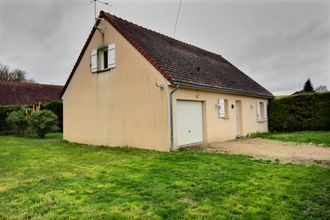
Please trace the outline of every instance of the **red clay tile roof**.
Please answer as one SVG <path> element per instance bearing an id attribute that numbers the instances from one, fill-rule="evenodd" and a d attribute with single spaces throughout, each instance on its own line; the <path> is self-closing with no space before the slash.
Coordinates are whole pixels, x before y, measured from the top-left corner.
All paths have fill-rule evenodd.
<path id="1" fill-rule="evenodd" d="M 271 93 L 226 60 L 222 56 L 174 39 L 132 23 L 105 12 L 101 11 L 99 18 L 104 18 L 134 46 L 171 84 L 177 84 L 199 88 L 205 88 L 237 93 L 245 95 L 269 98 L 274 97 Z M 95 30 L 95 25 L 77 61 L 65 86 L 62 95 L 71 79 L 74 72 Z"/>
<path id="2" fill-rule="evenodd" d="M 60 100 L 60 97 L 63 86 L 32 83 L 18 82 L 0 81 L 0 105 L 18 105 L 35 104 L 40 102 L 44 103 L 57 100 Z"/>

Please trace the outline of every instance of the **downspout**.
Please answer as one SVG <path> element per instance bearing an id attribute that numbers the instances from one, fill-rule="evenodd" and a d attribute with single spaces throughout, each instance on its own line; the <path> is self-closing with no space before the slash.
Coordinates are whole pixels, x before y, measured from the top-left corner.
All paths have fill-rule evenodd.
<path id="1" fill-rule="evenodd" d="M 179 85 L 177 83 L 176 86 L 170 93 L 170 98 L 169 96 L 170 100 L 170 140 L 171 144 L 170 147 L 170 151 L 173 151 L 174 149 L 174 133 L 173 128 L 174 130 L 173 113 L 173 96 L 174 92 L 175 92 L 179 89 Z"/>

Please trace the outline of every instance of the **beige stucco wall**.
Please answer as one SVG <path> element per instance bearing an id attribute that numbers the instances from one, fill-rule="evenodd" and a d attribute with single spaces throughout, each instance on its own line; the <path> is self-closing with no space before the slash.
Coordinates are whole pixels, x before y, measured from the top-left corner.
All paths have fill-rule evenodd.
<path id="1" fill-rule="evenodd" d="M 168 88 L 166 85 L 164 90 L 160 90 L 155 83 L 168 85 L 168 81 L 125 39 L 107 22 L 101 21 L 100 25 L 106 28 L 103 42 L 100 32 L 95 32 L 93 37 L 79 64 L 71 81 L 63 97 L 64 109 L 64 139 L 73 142 L 97 145 L 138 147 L 165 151 L 169 150 L 169 146 L 168 95 Z M 116 68 L 109 71 L 96 74 L 90 73 L 90 51 L 99 47 L 111 43 L 116 43 Z"/>
<path id="2" fill-rule="evenodd" d="M 245 136 L 253 132 L 268 132 L 268 122 L 257 122 L 256 113 L 256 102 L 261 101 L 268 103 L 267 99 L 258 98 L 235 95 L 222 93 L 205 91 L 186 89 L 179 89 L 173 94 L 174 130 L 174 134 L 176 134 L 176 100 L 182 100 L 203 101 L 204 140 L 206 142 L 211 142 L 228 140 L 236 138 L 237 131 L 236 128 L 236 101 L 241 101 L 241 109 L 242 115 L 241 119 L 242 131 L 242 136 Z M 228 99 L 229 111 L 229 119 L 219 118 L 217 103 L 218 103 L 218 99 Z M 175 148 L 177 148 L 176 135 L 174 135 L 174 142 Z M 234 108 L 230 107 L 234 104 Z"/>

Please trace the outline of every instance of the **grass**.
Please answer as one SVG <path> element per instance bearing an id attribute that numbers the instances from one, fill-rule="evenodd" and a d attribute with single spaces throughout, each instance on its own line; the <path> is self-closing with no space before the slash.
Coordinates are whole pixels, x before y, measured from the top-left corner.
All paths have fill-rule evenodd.
<path id="1" fill-rule="evenodd" d="M 310 143 L 320 145 L 322 145 L 326 147 L 330 147 L 330 131 L 300 131 L 298 132 L 289 132 L 269 133 L 262 133 L 254 134 L 253 137 L 256 137 L 265 138 L 283 141 L 297 142 L 300 143 Z"/>
<path id="2" fill-rule="evenodd" d="M 289 164 L 283 165 L 265 161 L 253 160 L 247 157 L 199 152 L 182 151 L 173 153 L 165 153 L 125 148 L 92 147 L 78 144 L 73 144 L 62 141 L 60 134 L 52 134 L 43 140 L 20 138 L 9 136 L 0 136 L 0 219 L 56 219 L 185 219 L 330 219 L 330 169 L 314 166 L 293 165 Z"/>

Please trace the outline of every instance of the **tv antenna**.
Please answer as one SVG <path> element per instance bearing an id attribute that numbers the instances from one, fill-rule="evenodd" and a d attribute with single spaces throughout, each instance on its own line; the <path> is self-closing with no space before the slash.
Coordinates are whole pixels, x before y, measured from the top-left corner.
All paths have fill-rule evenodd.
<path id="1" fill-rule="evenodd" d="M 173 32 L 173 38 L 175 35 L 177 26 L 180 13 L 181 10 L 182 0 L 180 0 L 178 9 L 176 18 L 175 23 L 174 29 Z"/>
<path id="2" fill-rule="evenodd" d="M 105 1 L 97 0 L 92 0 L 91 2 L 95 3 L 94 4 L 94 13 L 95 21 L 97 21 L 97 19 L 98 19 L 96 14 L 97 12 L 97 3 L 111 7 L 112 5 L 111 6 L 110 2 L 103 0 Z"/>

